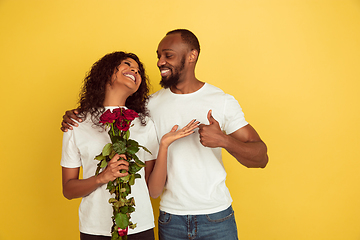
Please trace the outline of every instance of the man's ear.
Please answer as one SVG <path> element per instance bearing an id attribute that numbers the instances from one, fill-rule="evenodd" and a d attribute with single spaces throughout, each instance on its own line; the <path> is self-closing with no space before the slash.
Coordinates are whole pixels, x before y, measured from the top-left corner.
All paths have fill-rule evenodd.
<path id="1" fill-rule="evenodd" d="M 198 56 L 198 51 L 194 49 L 194 51 L 193 49 L 190 53 L 189 59 L 191 63 L 192 62 L 196 63 Z"/>

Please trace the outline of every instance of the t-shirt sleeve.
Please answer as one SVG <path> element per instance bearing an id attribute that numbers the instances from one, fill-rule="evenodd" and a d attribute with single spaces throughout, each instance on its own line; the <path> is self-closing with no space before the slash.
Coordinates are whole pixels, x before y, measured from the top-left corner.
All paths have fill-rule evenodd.
<path id="1" fill-rule="evenodd" d="M 62 167 L 70 168 L 74 168 L 81 167 L 82 163 L 81 162 L 81 158 L 79 150 L 76 145 L 74 139 L 74 130 L 68 130 L 70 131 L 64 133 L 63 136 L 62 155 L 61 159 L 61 163 L 60 163 Z"/>
<path id="2" fill-rule="evenodd" d="M 148 128 L 146 135 L 147 133 L 148 140 L 146 146 L 143 147 L 145 147 L 152 153 L 145 152 L 145 161 L 153 160 L 157 158 L 158 151 L 159 147 L 159 145 L 155 128 L 155 126 L 152 120 L 150 118 L 147 124 L 147 128 Z"/>
<path id="3" fill-rule="evenodd" d="M 243 127 L 249 124 L 247 122 L 245 119 L 243 111 L 238 102 L 233 96 L 226 94 L 226 98 L 224 110 L 225 122 L 224 129 L 227 134 L 230 134 Z"/>

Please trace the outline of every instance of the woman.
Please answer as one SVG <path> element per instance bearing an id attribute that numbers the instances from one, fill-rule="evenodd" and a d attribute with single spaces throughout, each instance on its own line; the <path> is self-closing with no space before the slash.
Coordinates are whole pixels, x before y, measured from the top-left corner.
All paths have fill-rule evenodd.
<path id="1" fill-rule="evenodd" d="M 170 132 L 162 137 L 159 146 L 153 123 L 147 116 L 146 104 L 148 97 L 148 82 L 143 65 L 135 54 L 122 52 L 115 52 L 106 55 L 94 64 L 86 77 L 80 94 L 79 111 L 83 121 L 76 130 L 64 132 L 61 164 L 62 168 L 63 195 L 69 199 L 83 197 L 79 210 L 79 217 L 80 239 L 84 240 L 91 239 L 110 239 L 112 222 L 112 208 L 108 201 L 111 196 L 106 187 L 107 183 L 119 177 L 125 176 L 129 173 L 120 173 L 122 169 L 128 170 L 128 162 L 118 159 L 122 156 L 116 155 L 111 159 L 108 165 L 99 175 L 95 176 L 97 162 L 94 158 L 110 140 L 107 132 L 99 123 L 99 117 L 105 110 L 119 107 L 125 107 L 135 110 L 140 116 L 133 121 L 134 126 L 130 128 L 130 138 L 135 140 L 141 145 L 149 149 L 153 154 L 148 153 L 141 149 L 136 155 L 145 162 L 146 167 L 139 172 L 142 176 L 132 187 L 132 194 L 136 202 L 136 210 L 131 215 L 132 222 L 137 223 L 137 227 L 133 230 L 129 228 L 128 239 L 154 239 L 154 219 L 148 189 L 156 195 L 160 195 L 166 180 L 162 173 L 157 176 L 157 172 L 163 173 L 166 168 L 167 149 L 173 141 L 191 134 L 199 122 L 193 120 L 186 126 L 178 131 L 175 125 Z M 80 166 L 83 167 L 83 179 L 79 179 Z M 158 152 L 158 158 L 154 157 Z"/>

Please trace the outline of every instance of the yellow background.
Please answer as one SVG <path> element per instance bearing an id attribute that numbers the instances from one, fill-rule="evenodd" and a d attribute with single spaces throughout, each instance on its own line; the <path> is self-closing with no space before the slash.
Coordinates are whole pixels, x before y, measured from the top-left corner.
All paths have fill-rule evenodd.
<path id="1" fill-rule="evenodd" d="M 136 52 L 145 64 L 153 86 L 152 93 L 160 88 L 155 52 L 158 44 L 167 31 L 177 28 L 189 28 L 200 38 L 201 52 L 196 72 L 199 79 L 219 87 L 236 98 L 244 110 L 246 119 L 254 126 L 268 146 L 270 161 L 266 169 L 248 169 L 239 164 L 225 152 L 224 161 L 228 174 L 227 183 L 233 197 L 240 240 L 360 240 L 359 122 L 360 34 L 360 0 L 239 0 L 207 1 L 186 0 L 176 1 L 64 0 L 60 1 L 38 0 L 0 0 L 0 49 L 1 155 L 0 239 L 78 239 L 78 200 L 69 201 L 62 196 L 60 163 L 62 133 L 59 129 L 64 110 L 75 108 L 82 79 L 93 63 L 105 54 L 117 50 Z M 157 214 L 158 201 L 153 202 Z"/>

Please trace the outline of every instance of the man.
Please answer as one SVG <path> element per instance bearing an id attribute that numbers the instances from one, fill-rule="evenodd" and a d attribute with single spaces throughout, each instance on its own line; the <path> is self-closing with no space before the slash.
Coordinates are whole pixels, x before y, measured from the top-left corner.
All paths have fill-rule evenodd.
<path id="1" fill-rule="evenodd" d="M 225 149 L 244 166 L 253 168 L 258 167 L 263 168 L 267 165 L 268 159 L 266 146 L 257 133 L 245 120 L 244 115 L 238 102 L 231 96 L 226 94 L 221 90 L 213 86 L 198 80 L 195 75 L 195 68 L 200 51 L 198 39 L 192 32 L 184 29 L 177 29 L 167 33 L 158 46 L 157 52 L 158 58 L 157 64 L 160 70 L 162 79 L 160 83 L 163 89 L 153 94 L 150 98 L 148 106 L 151 117 L 154 122 L 159 139 L 176 124 L 181 127 L 186 125 L 190 119 L 196 119 L 202 123 L 199 127 L 198 133 L 179 140 L 170 146 L 167 167 L 167 181 L 160 201 L 159 230 L 159 240 L 190 239 L 227 239 L 237 239 L 237 229 L 231 204 L 232 200 L 229 191 L 225 185 L 226 173 L 222 162 L 221 148 Z M 63 123 L 63 130 L 68 124 Z"/>

